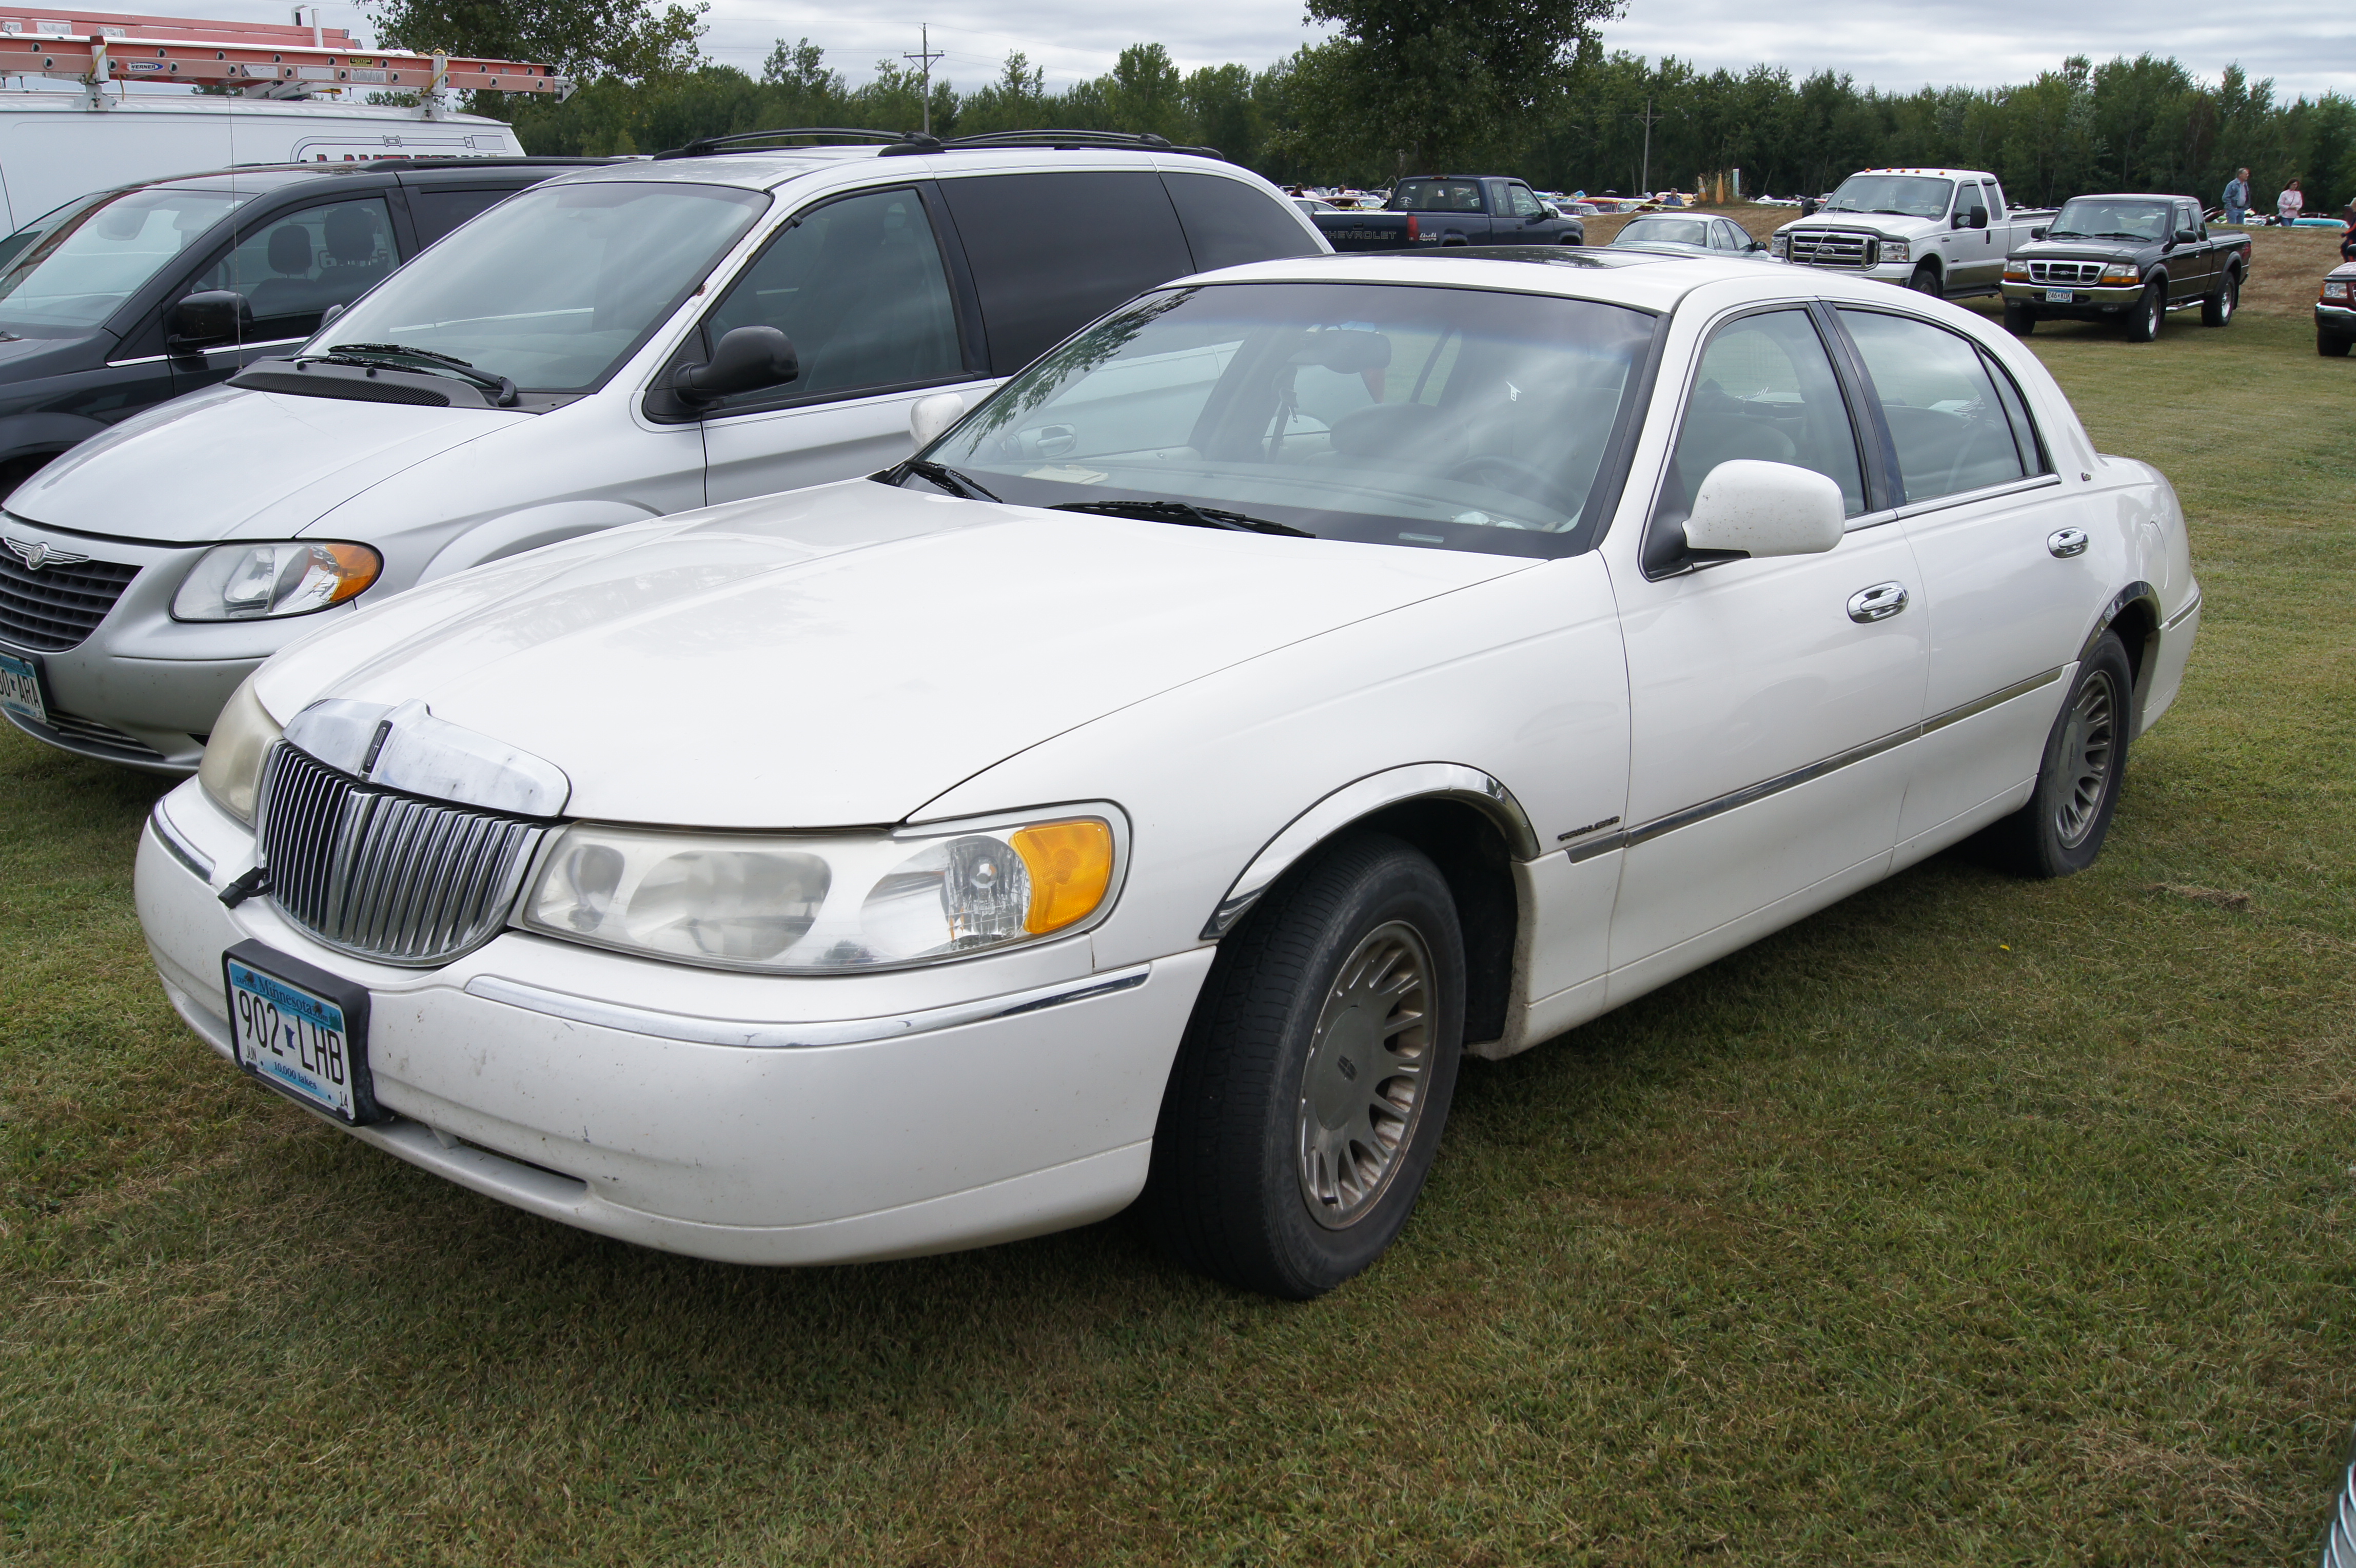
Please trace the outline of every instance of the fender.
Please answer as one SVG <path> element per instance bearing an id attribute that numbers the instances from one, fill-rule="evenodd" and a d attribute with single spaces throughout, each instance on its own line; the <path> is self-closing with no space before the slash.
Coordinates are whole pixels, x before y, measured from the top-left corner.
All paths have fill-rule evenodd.
<path id="1" fill-rule="evenodd" d="M 1523 809 L 1506 787 L 1486 772 L 1462 764 L 1430 762 L 1402 766 L 1366 776 L 1332 791 L 1295 817 L 1256 854 L 1215 908 L 1200 933 L 1204 940 L 1215 940 L 1231 929 L 1285 870 L 1336 832 L 1386 807 L 1417 799 L 1451 799 L 1474 805 L 1499 829 L 1515 861 L 1536 861 L 1545 852 Z"/>
<path id="2" fill-rule="evenodd" d="M 468 529 L 450 540 L 428 564 L 417 580 L 422 585 L 483 564 L 588 533 L 653 520 L 662 514 L 646 507 L 614 499 L 584 499 L 547 504 L 494 517 Z"/>
<path id="3" fill-rule="evenodd" d="M 2157 588 L 2147 581 L 2137 579 L 2119 590 L 2104 607 L 2082 644 L 2077 661 L 2082 667 L 2098 639 L 2130 606 L 2141 603 L 2147 607 L 2151 629 L 2146 636 L 2144 648 L 2135 650 L 2136 681 L 2130 702 L 2136 719 L 2135 734 L 2142 733 L 2141 716 L 2156 662 L 2155 654 L 2159 629 L 2165 618 Z"/>
<path id="4" fill-rule="evenodd" d="M 0 462 L 25 456 L 41 454 L 57 455 L 110 428 L 106 424 L 85 416 L 54 412 L 37 412 L 0 418 Z"/>

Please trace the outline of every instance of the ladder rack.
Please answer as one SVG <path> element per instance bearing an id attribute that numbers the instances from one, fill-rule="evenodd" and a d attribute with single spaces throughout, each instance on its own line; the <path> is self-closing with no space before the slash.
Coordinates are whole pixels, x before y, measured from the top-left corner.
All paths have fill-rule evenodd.
<path id="1" fill-rule="evenodd" d="M 342 28 L 65 11 L 48 15 L 0 11 L 0 77 L 19 75 L 60 78 L 85 84 L 98 102 L 98 89 L 110 81 L 241 87 L 256 95 L 298 95 L 316 89 L 392 90 L 431 94 L 449 89 L 547 94 L 562 102 L 576 85 L 550 65 L 363 48 Z"/>

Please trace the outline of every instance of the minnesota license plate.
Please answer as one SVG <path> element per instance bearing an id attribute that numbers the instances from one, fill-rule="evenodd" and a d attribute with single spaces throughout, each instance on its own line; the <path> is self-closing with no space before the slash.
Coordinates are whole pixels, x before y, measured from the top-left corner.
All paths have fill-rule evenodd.
<path id="1" fill-rule="evenodd" d="M 26 656 L 0 653 L 0 709 L 45 725 L 48 720 L 42 691 L 41 670 L 37 660 Z"/>
<path id="2" fill-rule="evenodd" d="M 2066 289 L 2048 289 L 2045 294 L 2045 302 L 2051 304 L 2069 304 L 2073 302 L 2073 291 Z"/>
<path id="3" fill-rule="evenodd" d="M 238 944 L 223 955 L 224 976 L 235 1055 L 240 1067 L 288 1095 L 354 1125 L 383 1119 L 375 1103 L 367 1058 L 367 992 L 329 974 L 251 941 Z"/>

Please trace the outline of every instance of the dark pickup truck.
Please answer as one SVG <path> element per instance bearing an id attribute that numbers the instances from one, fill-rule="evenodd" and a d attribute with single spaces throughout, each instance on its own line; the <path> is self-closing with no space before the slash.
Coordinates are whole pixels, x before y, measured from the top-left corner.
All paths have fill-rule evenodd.
<path id="1" fill-rule="evenodd" d="M 1400 180 L 1382 209 L 1314 213 L 1313 220 L 1335 252 L 1393 252 L 1425 247 L 1507 244 L 1583 244 L 1584 226 L 1578 219 L 1557 214 L 1521 180 L 1494 177 L 1408 177 Z"/>
<path id="2" fill-rule="evenodd" d="M 2112 194 L 2073 198 L 2007 263 L 2001 285 L 2006 327 L 2019 336 L 2029 333 L 2040 318 L 2123 323 L 2131 340 L 2147 343 L 2157 336 L 2168 312 L 2200 306 L 2204 326 L 2223 327 L 2232 319 L 2251 264 L 2251 242 L 2245 233 L 2227 230 L 2211 237 L 2200 204 L 2190 198 L 2153 194 Z"/>

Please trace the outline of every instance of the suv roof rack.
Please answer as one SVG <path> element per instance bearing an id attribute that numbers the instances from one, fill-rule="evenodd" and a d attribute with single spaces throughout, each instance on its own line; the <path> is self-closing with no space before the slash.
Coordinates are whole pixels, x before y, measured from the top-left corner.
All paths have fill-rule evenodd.
<path id="1" fill-rule="evenodd" d="M 1089 130 L 1023 130 L 942 138 L 914 131 L 897 133 L 842 127 L 797 127 L 740 133 L 701 138 L 653 156 L 656 161 L 739 152 L 776 150 L 766 145 L 785 139 L 824 139 L 829 141 L 880 144 L 878 156 L 917 156 L 953 151 L 1028 146 L 1065 149 L 1108 148 L 1171 152 L 1224 159 L 1224 155 L 1213 147 L 1177 145 L 1157 134 Z"/>

